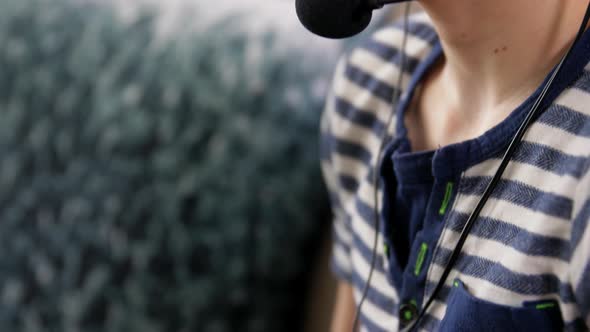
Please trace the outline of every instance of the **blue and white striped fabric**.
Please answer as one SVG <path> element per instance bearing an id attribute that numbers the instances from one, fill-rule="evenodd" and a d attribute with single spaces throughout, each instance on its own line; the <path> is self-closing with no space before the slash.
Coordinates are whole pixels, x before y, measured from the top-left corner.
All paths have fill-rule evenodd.
<path id="1" fill-rule="evenodd" d="M 447 281 L 447 285 L 430 308 L 421 325 L 422 330 L 521 330 L 531 319 L 551 327 L 559 326 L 568 331 L 588 331 L 590 323 L 590 33 L 586 33 L 573 58 L 564 69 L 565 74 L 548 96 L 546 110 L 530 128 L 497 188 L 483 210 L 464 246 L 460 257 Z M 353 284 L 357 303 L 368 276 L 375 229 L 373 224 L 374 190 L 371 180 L 381 136 L 392 108 L 391 98 L 398 88 L 402 91 L 401 109 L 407 104 L 425 62 L 436 60 L 433 54 L 441 52 L 438 36 L 424 13 L 411 17 L 403 88 L 396 85 L 401 57 L 399 51 L 404 31 L 398 26 L 390 26 L 378 31 L 346 56 L 338 66 L 322 122 L 322 165 L 326 183 L 330 191 L 334 214 L 334 240 L 332 266 L 338 277 Z M 448 211 L 441 220 L 441 232 L 426 260 L 423 294 L 417 302 L 422 304 L 432 292 L 457 241 L 461 229 L 500 162 L 501 153 L 473 164 L 461 171 Z M 397 331 L 405 329 L 398 313 L 402 304 L 400 290 L 392 280 L 384 247 L 378 244 L 376 267 L 367 298 L 361 313 L 361 331 Z M 494 327 L 493 317 L 510 316 L 514 325 Z M 389 132 L 391 138 L 395 138 L 398 119 L 394 119 Z M 384 235 L 379 231 L 379 244 L 384 243 Z M 562 325 L 552 325 L 555 319 L 563 320 Z M 378 197 L 383 197 L 381 187 Z"/>

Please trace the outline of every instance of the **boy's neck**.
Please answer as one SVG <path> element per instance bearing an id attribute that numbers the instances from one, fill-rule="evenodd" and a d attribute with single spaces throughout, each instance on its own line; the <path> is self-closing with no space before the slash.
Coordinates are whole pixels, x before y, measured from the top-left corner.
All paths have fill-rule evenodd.
<path id="1" fill-rule="evenodd" d="M 467 110 L 485 110 L 517 105 L 537 87 L 549 71 L 559 60 L 574 38 L 588 3 L 583 0 L 419 0 L 432 19 L 441 40 L 445 56 L 439 77 L 448 88 L 447 95 L 451 108 Z"/>

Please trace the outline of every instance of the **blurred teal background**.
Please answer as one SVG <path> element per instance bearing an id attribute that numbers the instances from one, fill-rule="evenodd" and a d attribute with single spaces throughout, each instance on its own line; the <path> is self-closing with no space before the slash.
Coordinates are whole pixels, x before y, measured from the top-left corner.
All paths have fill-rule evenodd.
<path id="1" fill-rule="evenodd" d="M 0 0 L 0 331 L 47 332 L 151 332 L 298 331 L 302 330 L 313 270 L 321 243 L 329 228 L 329 207 L 320 174 L 317 147 L 319 118 L 331 74 L 343 45 L 311 36 L 297 23 L 291 1 L 273 0 L 165 1 Z"/>

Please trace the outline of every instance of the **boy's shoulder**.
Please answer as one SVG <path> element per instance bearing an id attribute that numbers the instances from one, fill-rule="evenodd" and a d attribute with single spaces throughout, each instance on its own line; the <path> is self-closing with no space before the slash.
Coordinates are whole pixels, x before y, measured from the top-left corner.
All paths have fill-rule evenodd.
<path id="1" fill-rule="evenodd" d="M 438 40 L 437 34 L 426 13 L 418 13 L 410 16 L 407 23 L 407 35 L 404 34 L 404 24 L 401 20 L 388 24 L 380 28 L 357 41 L 355 46 L 347 54 L 345 58 L 346 67 L 345 74 L 354 76 L 350 79 L 359 79 L 360 73 L 352 74 L 351 71 L 356 72 L 360 71 L 367 76 L 372 76 L 393 88 L 396 81 L 395 69 L 401 67 L 402 55 L 405 55 L 404 71 L 409 75 L 414 72 L 420 62 L 426 58 Z M 363 88 L 372 88 L 366 85 L 366 78 L 358 82 Z"/>
<path id="2" fill-rule="evenodd" d="M 586 177 L 590 182 L 590 63 L 587 63 L 577 78 L 559 93 L 558 97 L 553 102 L 539 117 L 526 135 L 525 140 L 537 145 L 550 147 L 552 156 L 551 161 L 552 167 L 560 168 L 560 172 L 573 175 L 577 180 Z M 590 195 L 589 188 L 584 189 L 586 196 Z"/>
<path id="3" fill-rule="evenodd" d="M 354 124 L 369 130 L 377 130 L 387 123 L 387 117 L 391 111 L 393 97 L 399 88 L 398 84 L 399 72 L 404 60 L 403 87 L 407 86 L 413 73 L 425 60 L 438 42 L 438 36 L 426 13 L 418 13 L 410 16 L 407 24 L 408 28 L 404 48 L 404 22 L 398 21 L 384 26 L 356 41 L 354 46 L 343 56 L 338 66 L 334 77 L 329 105 L 337 114 L 324 114 L 331 120 L 338 121 L 340 125 L 334 125 L 333 130 L 342 131 L 339 136 L 354 136 L 358 140 L 358 131 L 349 132 L 350 126 L 344 126 L 342 121 L 352 121 Z M 360 145 L 368 144 L 369 142 L 362 141 Z"/>

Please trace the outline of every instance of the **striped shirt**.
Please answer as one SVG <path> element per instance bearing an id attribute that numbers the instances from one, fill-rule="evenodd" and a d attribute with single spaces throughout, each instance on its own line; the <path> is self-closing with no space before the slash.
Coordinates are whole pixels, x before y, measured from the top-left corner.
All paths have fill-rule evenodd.
<path id="1" fill-rule="evenodd" d="M 478 329 L 495 324 L 489 317 L 512 317 L 513 325 L 500 326 L 506 331 L 530 328 L 533 321 L 548 329 L 557 327 L 567 331 L 587 331 L 590 326 L 590 95 L 590 33 L 586 32 L 545 100 L 544 111 L 528 131 L 494 192 L 478 218 L 444 287 L 430 307 L 420 325 L 421 330 L 457 331 Z M 386 131 L 390 142 L 400 135 L 401 117 L 422 77 L 442 53 L 438 37 L 425 14 L 417 14 L 410 19 L 403 86 L 396 86 L 402 57 L 400 53 L 403 31 L 397 24 L 378 31 L 350 52 L 338 65 L 322 121 L 321 155 L 324 178 L 330 193 L 334 215 L 332 269 L 339 278 L 352 284 L 357 303 L 368 277 L 375 232 L 373 209 L 375 205 L 372 181 L 381 137 Z M 383 228 L 378 231 L 377 262 L 367 297 L 360 315 L 361 331 L 399 331 L 407 327 L 399 310 L 411 300 L 419 309 L 432 292 L 458 239 L 461 229 L 499 164 L 503 150 L 516 130 L 511 123 L 519 123 L 539 90 L 494 130 L 503 140 L 491 142 L 488 133 L 470 142 L 471 149 L 465 156 L 455 155 L 461 162 L 446 174 L 441 174 L 434 186 L 441 194 L 433 198 L 439 202 L 428 207 L 441 217 L 423 227 L 436 236 L 431 243 L 413 243 L 412 248 L 429 248 L 410 253 L 408 271 L 398 276 L 392 267 Z M 398 90 L 402 96 L 390 128 L 384 128 L 393 106 L 391 100 Z M 379 207 L 383 207 L 383 181 L 378 187 Z M 443 147 L 435 153 L 457 153 L 458 149 Z M 416 272 L 410 279 L 404 275 Z M 411 280 L 415 287 L 406 287 Z"/>

